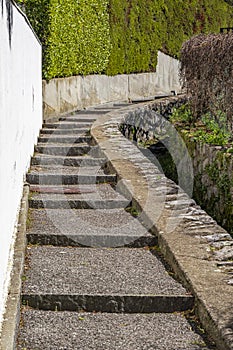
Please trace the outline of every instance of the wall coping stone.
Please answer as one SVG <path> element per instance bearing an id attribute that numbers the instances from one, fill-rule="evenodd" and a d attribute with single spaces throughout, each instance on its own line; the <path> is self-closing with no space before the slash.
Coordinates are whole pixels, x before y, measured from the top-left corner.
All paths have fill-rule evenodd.
<path id="1" fill-rule="evenodd" d="M 233 307 L 232 293 L 233 289 L 233 281 L 228 271 L 232 268 L 233 238 L 209 216 L 176 184 L 164 176 L 154 164 L 149 161 L 131 141 L 125 138 L 119 130 L 119 126 L 135 113 L 143 110 L 148 113 L 159 103 L 165 104 L 175 101 L 176 97 L 149 103 L 144 103 L 123 108 L 117 111 L 113 111 L 100 117 L 92 126 L 91 135 L 100 146 L 104 155 L 109 159 L 111 168 L 118 173 L 118 182 L 117 189 L 128 198 L 132 200 L 133 205 L 140 213 L 139 218 L 148 229 L 158 237 L 159 246 L 167 261 L 171 266 L 178 277 L 195 296 L 195 309 L 205 329 L 213 339 L 221 350 L 229 350 L 233 348 L 233 317 L 232 313 Z M 220 249 L 215 249 L 219 245 Z"/>

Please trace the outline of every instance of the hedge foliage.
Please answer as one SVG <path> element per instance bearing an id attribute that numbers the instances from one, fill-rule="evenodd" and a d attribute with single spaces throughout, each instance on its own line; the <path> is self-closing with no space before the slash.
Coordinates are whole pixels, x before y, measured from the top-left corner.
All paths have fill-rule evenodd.
<path id="1" fill-rule="evenodd" d="M 16 0 L 25 3 L 26 12 L 30 20 L 43 44 L 43 72 L 46 79 L 80 74 L 85 75 L 93 73 L 105 73 L 112 75 L 123 73 L 134 73 L 155 71 L 157 62 L 157 55 L 158 49 L 174 57 L 178 57 L 183 42 L 196 34 L 202 33 L 219 32 L 220 27 L 226 27 L 233 26 L 233 20 L 232 7 L 223 0 L 94 0 Z"/>
<path id="2" fill-rule="evenodd" d="M 161 24 L 158 19 L 161 15 L 161 8 L 158 4 L 158 1 L 150 0 L 110 0 L 109 12 L 110 16 L 110 28 L 112 48 L 109 62 L 107 70 L 108 74 L 112 75 L 120 73 L 126 73 L 151 71 L 155 71 L 157 60 L 157 53 L 161 43 L 160 34 L 162 30 Z"/>
<path id="3" fill-rule="evenodd" d="M 233 23 L 233 12 L 232 8 L 222 0 L 138 0 L 110 0 L 109 12 L 110 16 L 110 28 L 112 48 L 107 73 L 111 75 L 119 73 L 126 73 L 155 71 L 158 49 L 174 57 L 179 58 L 182 43 L 194 35 L 200 33 L 219 32 L 220 27 L 231 26 Z"/>
<path id="4" fill-rule="evenodd" d="M 84 75 L 92 73 L 101 73 L 107 66 L 110 53 L 109 19 L 108 10 L 108 0 L 32 0 L 26 0 L 26 12 L 42 43 L 43 47 L 43 70 L 44 78 L 49 79 L 55 77 L 70 76 L 79 74 Z"/>

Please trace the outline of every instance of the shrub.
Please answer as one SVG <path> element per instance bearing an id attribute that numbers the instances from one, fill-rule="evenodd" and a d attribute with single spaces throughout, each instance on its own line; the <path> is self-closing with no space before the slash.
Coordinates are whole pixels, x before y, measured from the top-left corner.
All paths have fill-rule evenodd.
<path id="1" fill-rule="evenodd" d="M 108 62 L 110 51 L 109 18 L 107 9 L 108 5 L 108 0 L 71 0 L 67 1 L 57 0 L 26 0 L 26 8 L 27 14 L 39 37 L 43 46 L 43 70 L 44 78 L 49 79 L 55 77 L 61 77 L 81 74 L 84 75 L 92 73 L 101 73 L 105 68 Z"/>
<path id="2" fill-rule="evenodd" d="M 190 101 L 178 108 L 174 108 L 171 115 L 169 119 L 176 127 L 180 131 L 182 135 L 189 135 L 193 140 L 198 142 L 221 146 L 232 143 L 231 134 L 226 127 L 226 117 L 224 113 L 219 113 L 217 117 L 219 122 L 216 122 L 216 119 L 209 113 L 203 114 L 197 122 L 195 119 L 190 108 Z"/>
<path id="3" fill-rule="evenodd" d="M 110 0 L 109 12 L 110 16 L 110 29 L 112 48 L 109 62 L 107 70 L 107 74 L 112 75 L 120 73 L 134 73 L 155 71 L 157 62 L 157 53 L 161 43 L 160 36 L 160 32 L 162 31 L 160 19 L 161 15 L 161 8 L 158 3 L 153 0 L 133 0 L 129 1 L 125 0 Z"/>
<path id="4" fill-rule="evenodd" d="M 229 127 L 232 123 L 233 107 L 232 103 L 233 89 L 233 64 L 232 60 L 233 42 L 233 33 L 228 34 L 216 34 L 204 35 L 202 34 L 194 37 L 185 43 L 182 48 L 181 59 L 181 75 L 184 84 L 190 97 L 190 102 L 193 113 L 195 119 L 199 119 L 204 113 L 209 112 L 216 118 L 216 121 L 220 122 L 219 115 L 225 114 L 229 125 Z"/>
<path id="5" fill-rule="evenodd" d="M 190 38 L 195 34 L 201 33 L 219 32 L 220 27 L 230 26 L 233 22 L 232 8 L 222 0 L 160 0 L 156 1 L 152 0 L 110 0 L 109 4 L 110 24 L 110 30 L 112 47 L 109 64 L 108 63 L 107 74 L 113 75 L 119 73 L 124 73 L 145 72 L 155 71 L 156 67 L 158 49 L 174 57 L 179 58 L 182 43 Z"/>

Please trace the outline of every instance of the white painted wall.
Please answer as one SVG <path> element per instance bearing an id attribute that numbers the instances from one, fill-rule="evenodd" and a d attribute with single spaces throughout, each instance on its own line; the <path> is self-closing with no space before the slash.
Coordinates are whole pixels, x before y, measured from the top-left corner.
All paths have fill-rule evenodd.
<path id="1" fill-rule="evenodd" d="M 42 122 L 42 101 L 41 66 L 41 46 L 30 27 L 26 19 L 19 9 L 10 3 L 13 23 L 12 29 L 11 46 L 9 40 L 6 4 L 9 0 L 1 0 L 0 3 L 0 162 L 1 166 L 0 173 L 0 329 L 8 287 L 11 268 L 12 250 L 19 208 L 22 192 L 24 177 L 30 162 L 30 157 L 33 153 L 33 149 L 37 139 Z"/>
<path id="2" fill-rule="evenodd" d="M 173 89 L 177 92 L 181 92 L 181 87 L 179 79 L 179 61 L 159 51 L 158 54 L 158 61 L 155 73 L 147 73 L 111 76 L 101 75 L 77 76 L 66 78 L 51 79 L 49 82 L 43 81 L 44 120 L 51 119 L 63 113 L 72 111 L 86 107 L 108 102 L 118 101 L 132 99 L 138 99 L 161 94 L 169 94 Z"/>

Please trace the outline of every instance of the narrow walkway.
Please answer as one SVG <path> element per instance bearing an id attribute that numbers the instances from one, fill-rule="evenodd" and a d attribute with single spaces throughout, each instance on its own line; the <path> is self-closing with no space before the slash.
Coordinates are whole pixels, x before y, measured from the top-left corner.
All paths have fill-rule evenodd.
<path id="1" fill-rule="evenodd" d="M 67 349 L 80 350 L 115 350 L 119 349 L 142 350 L 186 350 L 211 349 L 206 346 L 202 337 L 193 330 L 184 314 L 193 308 L 194 299 L 185 288 L 172 277 L 172 272 L 165 268 L 157 246 L 156 238 L 149 233 L 135 217 L 130 201 L 117 192 L 117 174 L 108 173 L 107 161 L 104 157 L 99 146 L 94 144 L 89 132 L 92 123 L 98 116 L 126 105 L 119 104 L 82 111 L 68 116 L 59 122 L 44 125 L 35 152 L 27 179 L 30 184 L 30 190 L 27 238 L 28 242 L 22 296 L 21 318 L 17 344 L 17 348 L 23 350 Z"/>

